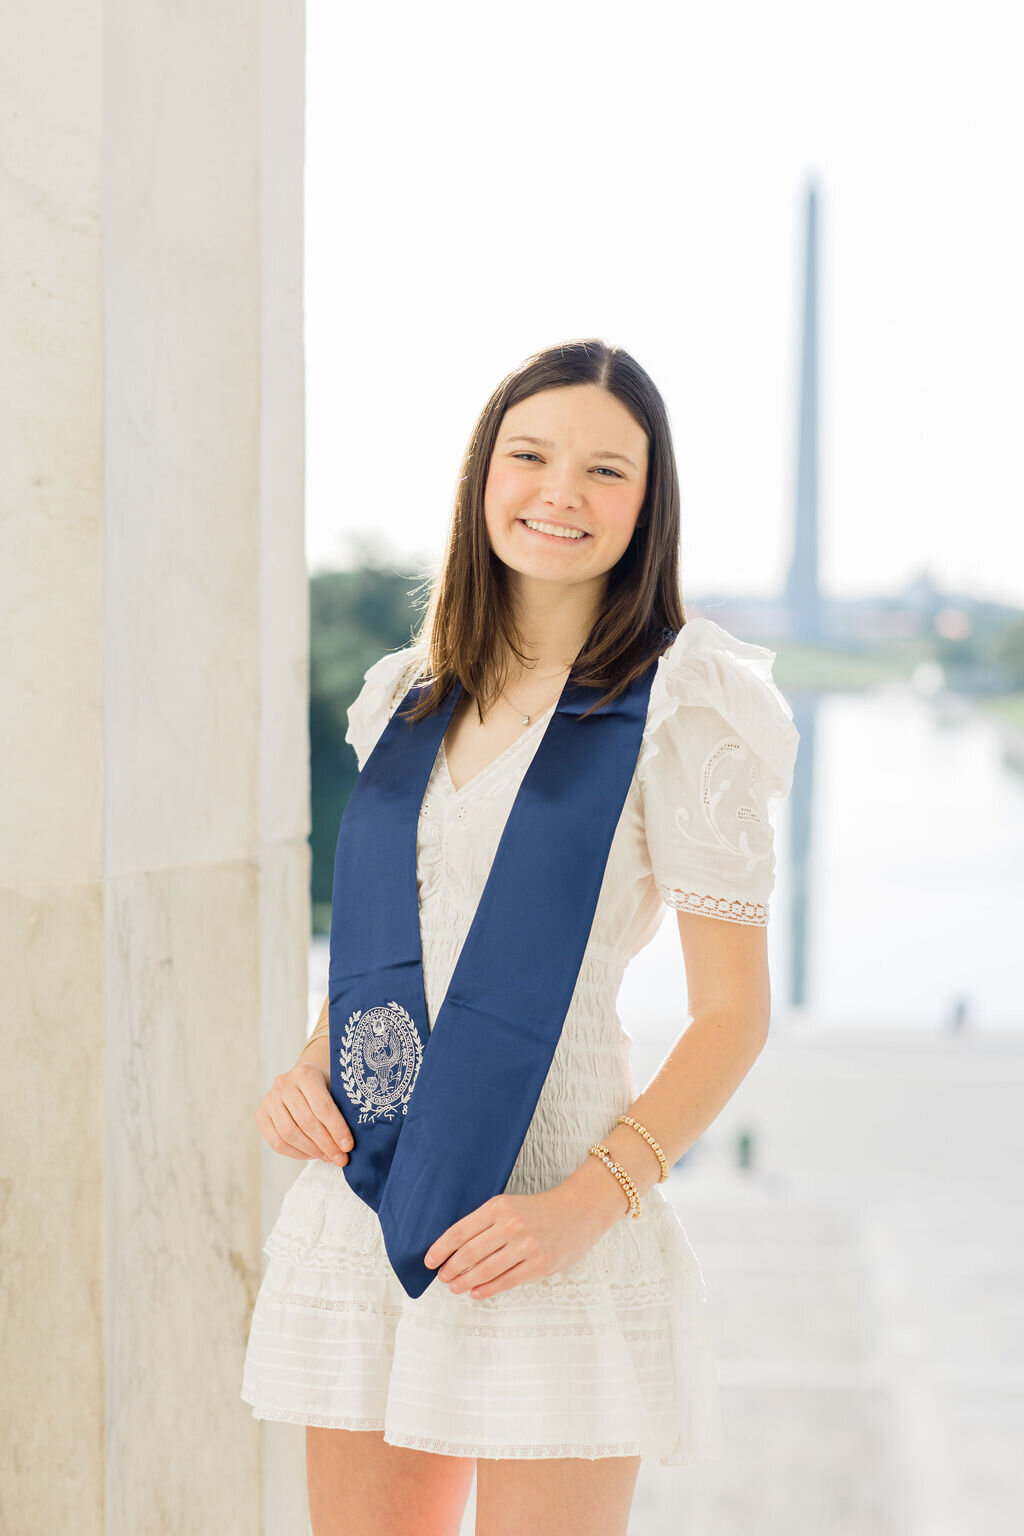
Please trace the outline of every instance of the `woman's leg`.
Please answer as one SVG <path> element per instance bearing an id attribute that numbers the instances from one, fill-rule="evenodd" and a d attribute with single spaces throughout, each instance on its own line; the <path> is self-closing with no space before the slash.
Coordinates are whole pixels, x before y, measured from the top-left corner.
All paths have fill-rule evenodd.
<path id="1" fill-rule="evenodd" d="M 625 1536 L 641 1459 L 637 1457 L 506 1459 L 482 1458 L 477 1459 L 476 1536 L 522 1536 L 522 1532 L 542 1532 L 547 1536 Z"/>
<path id="2" fill-rule="evenodd" d="M 458 1536 L 474 1474 L 475 1460 L 386 1444 L 382 1431 L 357 1431 L 306 1426 L 307 1483 L 313 1536 Z"/>

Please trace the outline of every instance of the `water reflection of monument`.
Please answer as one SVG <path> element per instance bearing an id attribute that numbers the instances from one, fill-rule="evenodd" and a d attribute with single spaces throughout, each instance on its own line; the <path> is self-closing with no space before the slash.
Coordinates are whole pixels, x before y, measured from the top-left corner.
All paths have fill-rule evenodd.
<path id="1" fill-rule="evenodd" d="M 793 550 L 783 598 L 789 636 L 812 645 L 823 640 L 818 563 L 818 197 L 813 183 L 807 193 L 804 252 L 804 269 Z M 810 893 L 809 888 L 817 694 L 814 689 L 786 689 L 800 737 L 789 809 L 790 869 L 789 900 L 789 958 L 788 1003 L 795 1007 L 805 1007 L 808 1000 L 808 977 Z"/>

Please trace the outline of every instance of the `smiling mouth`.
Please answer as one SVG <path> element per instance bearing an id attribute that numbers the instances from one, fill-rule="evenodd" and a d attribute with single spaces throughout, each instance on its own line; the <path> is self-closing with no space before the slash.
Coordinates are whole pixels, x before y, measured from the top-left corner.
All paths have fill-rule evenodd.
<path id="1" fill-rule="evenodd" d="M 535 536 L 558 542 L 578 544 L 592 537 L 587 531 L 572 529 L 565 524 L 565 531 L 558 531 L 559 525 L 548 523 L 544 520 L 536 519 L 527 520 L 521 518 L 516 520 L 529 532 Z M 530 523 L 538 523 L 539 527 L 531 527 Z M 545 531 L 549 529 L 557 530 L 553 532 Z"/>

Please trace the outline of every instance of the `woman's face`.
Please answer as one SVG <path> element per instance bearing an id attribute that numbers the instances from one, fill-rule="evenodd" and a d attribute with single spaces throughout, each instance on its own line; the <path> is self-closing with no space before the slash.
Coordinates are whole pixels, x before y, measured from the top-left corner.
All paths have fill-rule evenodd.
<path id="1" fill-rule="evenodd" d="M 573 585 L 588 582 L 603 590 L 604 578 L 628 547 L 645 495 L 648 461 L 646 433 L 616 398 L 595 384 L 581 384 L 542 391 L 507 409 L 499 428 L 484 490 L 484 514 L 494 554 L 519 577 L 514 586 L 527 597 L 533 582 Z M 528 526 L 539 523 L 567 530 L 559 533 Z"/>

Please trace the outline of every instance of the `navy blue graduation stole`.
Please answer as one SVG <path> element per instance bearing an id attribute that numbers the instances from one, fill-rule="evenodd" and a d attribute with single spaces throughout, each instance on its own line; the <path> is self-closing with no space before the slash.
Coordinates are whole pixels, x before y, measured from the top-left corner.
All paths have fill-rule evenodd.
<path id="1" fill-rule="evenodd" d="M 351 1189 L 377 1212 L 388 1257 L 407 1294 L 417 1298 L 435 1277 L 423 1256 L 447 1227 L 505 1189 L 520 1151 L 561 1033 L 589 938 L 610 848 L 639 757 L 656 657 L 616 700 L 581 720 L 595 693 L 568 680 L 520 785 L 442 1005 L 430 1030 L 425 1002 L 417 882 L 417 826 L 424 791 L 463 685 L 457 679 L 441 707 L 412 725 L 405 716 L 430 684 L 412 687 L 388 722 L 359 774 L 342 817 L 335 855 L 329 965 L 330 1091 L 353 1133 L 354 1146 L 343 1172 Z"/>

